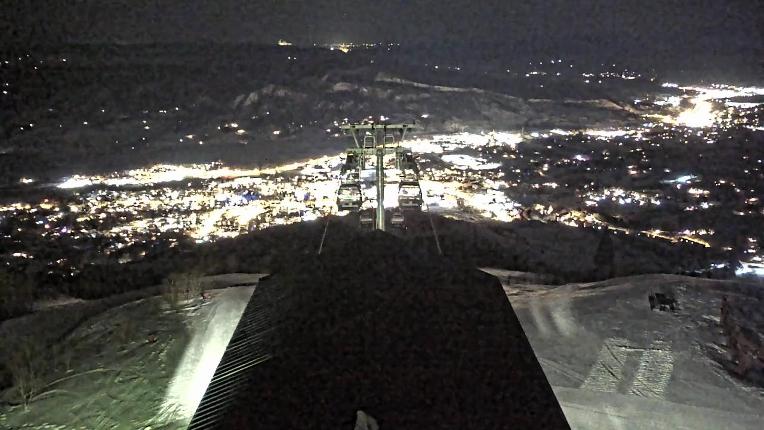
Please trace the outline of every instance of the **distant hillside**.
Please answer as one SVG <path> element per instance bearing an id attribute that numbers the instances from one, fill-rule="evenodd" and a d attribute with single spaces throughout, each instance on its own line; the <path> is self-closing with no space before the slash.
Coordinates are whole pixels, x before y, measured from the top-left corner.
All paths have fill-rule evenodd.
<path id="1" fill-rule="evenodd" d="M 38 52 L 0 68 L 0 75 L 9 93 L 0 98 L 0 183 L 14 183 L 24 176 L 52 179 L 75 172 L 106 171 L 162 162 L 224 161 L 235 164 L 272 164 L 284 160 L 322 153 L 344 145 L 344 138 L 335 137 L 338 122 L 383 116 L 396 120 L 418 120 L 424 132 L 473 131 L 530 127 L 601 127 L 619 124 L 635 116 L 626 106 L 639 95 L 658 87 L 647 79 L 591 86 L 581 83 L 579 74 L 552 79 L 542 84 L 519 73 L 480 72 L 480 63 L 465 71 L 431 69 L 412 56 L 386 51 L 352 51 L 346 54 L 319 48 L 278 47 L 251 45 L 190 46 L 186 45 L 83 45 Z M 605 100 L 626 100 L 625 104 Z"/>

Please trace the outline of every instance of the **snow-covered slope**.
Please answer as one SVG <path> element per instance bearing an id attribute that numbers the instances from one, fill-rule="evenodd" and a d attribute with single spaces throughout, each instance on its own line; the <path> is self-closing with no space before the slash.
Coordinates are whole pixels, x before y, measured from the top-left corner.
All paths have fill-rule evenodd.
<path id="1" fill-rule="evenodd" d="M 147 297 L 97 312 L 88 310 L 89 302 L 74 302 L 4 322 L 0 327 L 0 345 L 31 348 L 32 343 L 24 339 L 42 339 L 53 355 L 44 357 L 47 363 L 31 362 L 28 368 L 43 375 L 39 382 L 38 393 L 26 409 L 20 405 L 15 388 L 0 391 L 0 429 L 92 429 L 99 428 L 130 429 L 185 429 L 227 345 L 231 335 L 255 287 L 262 275 L 256 274 L 232 273 L 201 278 L 208 294 L 207 301 L 197 297 L 174 308 L 161 296 Z M 83 321 L 68 329 L 69 322 L 63 314 L 82 316 Z"/>
<path id="2" fill-rule="evenodd" d="M 761 301 L 761 286 L 734 281 L 709 280 L 671 275 L 653 275 L 618 278 L 596 283 L 555 286 L 528 284 L 504 270 L 485 269 L 501 279 L 506 293 L 573 428 L 586 429 L 602 428 L 613 429 L 748 429 L 758 428 L 764 417 L 764 390 L 750 381 L 733 376 L 725 367 L 729 362 L 726 340 L 719 322 L 722 296 L 749 301 Z M 648 297 L 652 293 L 674 293 L 679 306 L 675 312 L 650 309 Z"/>

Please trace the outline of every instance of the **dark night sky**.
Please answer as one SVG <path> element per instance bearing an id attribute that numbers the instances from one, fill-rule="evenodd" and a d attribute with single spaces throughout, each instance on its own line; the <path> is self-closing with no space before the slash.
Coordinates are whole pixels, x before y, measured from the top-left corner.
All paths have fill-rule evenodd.
<path id="1" fill-rule="evenodd" d="M 300 43 L 385 40 L 405 43 L 480 46 L 522 46 L 532 50 L 563 51 L 573 49 L 623 51 L 653 50 L 678 54 L 708 51 L 760 51 L 762 46 L 762 0 L 520 0 L 462 0 L 442 1 L 364 0 L 356 1 L 340 0 L 318 1 L 296 0 L 30 0 L 0 0 L 3 4 L 0 25 L 5 42 L 18 44 L 66 42 L 192 42 L 202 40 L 272 42 L 281 37 Z"/>

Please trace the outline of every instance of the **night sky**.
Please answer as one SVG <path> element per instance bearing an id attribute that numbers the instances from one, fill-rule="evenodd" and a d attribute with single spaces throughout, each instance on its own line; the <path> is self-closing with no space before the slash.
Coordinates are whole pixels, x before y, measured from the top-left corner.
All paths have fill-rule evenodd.
<path id="1" fill-rule="evenodd" d="M 65 42 L 116 42 L 121 43 L 164 42 L 196 42 L 200 41 L 272 43 L 281 37 L 302 44 L 353 41 L 389 41 L 421 45 L 461 45 L 471 47 L 509 47 L 545 51 L 596 50 L 634 52 L 647 50 L 676 53 L 761 51 L 764 32 L 761 0 L 558 0 L 535 1 L 500 0 L 404 1 L 400 0 L 322 1 L 288 0 L 152 0 L 35 0 L 31 1 L 3 0 L 0 22 L 4 42 L 19 46 Z"/>

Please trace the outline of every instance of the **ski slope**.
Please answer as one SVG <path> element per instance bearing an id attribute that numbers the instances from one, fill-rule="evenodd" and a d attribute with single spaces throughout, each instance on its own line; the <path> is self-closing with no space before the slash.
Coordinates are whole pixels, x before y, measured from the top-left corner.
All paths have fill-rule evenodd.
<path id="1" fill-rule="evenodd" d="M 483 269 L 498 277 L 560 402 L 572 429 L 758 429 L 764 420 L 764 390 L 729 374 L 718 362 L 726 358 L 725 343 L 719 324 L 721 295 L 745 295 L 746 290 L 741 282 L 712 280 L 670 275 L 649 275 L 613 279 L 597 283 L 560 285 L 530 284 L 508 271 L 493 269 Z M 650 311 L 647 295 L 653 292 L 670 292 L 676 295 L 679 307 L 676 312 Z"/>

